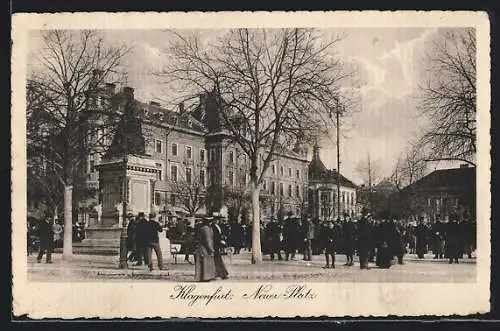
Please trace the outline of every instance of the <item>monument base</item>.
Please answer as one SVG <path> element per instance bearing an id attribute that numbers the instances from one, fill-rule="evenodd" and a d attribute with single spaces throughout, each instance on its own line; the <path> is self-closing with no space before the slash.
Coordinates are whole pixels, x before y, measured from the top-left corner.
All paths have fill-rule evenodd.
<path id="1" fill-rule="evenodd" d="M 73 246 L 74 253 L 79 254 L 102 255 L 119 255 L 120 251 L 120 238 L 122 229 L 117 227 L 90 227 L 86 229 L 86 238 L 80 243 L 75 243 Z"/>

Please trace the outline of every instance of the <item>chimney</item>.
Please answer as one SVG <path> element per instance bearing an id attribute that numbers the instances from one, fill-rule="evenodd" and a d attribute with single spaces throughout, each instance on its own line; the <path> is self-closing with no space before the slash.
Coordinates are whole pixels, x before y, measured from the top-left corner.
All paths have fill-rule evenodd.
<path id="1" fill-rule="evenodd" d="M 127 86 L 123 88 L 123 92 L 126 100 L 134 100 L 134 89 L 131 87 Z"/>
<path id="2" fill-rule="evenodd" d="M 151 101 L 150 100 L 149 105 L 155 107 L 160 107 L 160 103 L 159 103 L 155 101 Z"/>
<path id="3" fill-rule="evenodd" d="M 469 166 L 469 164 L 465 163 L 463 164 L 462 165 L 461 163 L 460 168 L 468 168 Z"/>
<path id="4" fill-rule="evenodd" d="M 114 94 L 115 92 L 116 85 L 113 83 L 107 83 L 105 84 L 106 88 L 106 92 L 110 94 Z"/>
<path id="5" fill-rule="evenodd" d="M 179 113 L 182 114 L 184 113 L 184 103 L 182 102 L 180 103 L 179 104 Z"/>

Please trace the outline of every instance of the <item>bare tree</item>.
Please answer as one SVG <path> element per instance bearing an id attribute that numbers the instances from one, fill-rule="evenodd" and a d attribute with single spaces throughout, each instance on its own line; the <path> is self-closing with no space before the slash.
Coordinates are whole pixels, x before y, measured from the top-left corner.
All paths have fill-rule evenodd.
<path id="1" fill-rule="evenodd" d="M 110 111 L 113 106 L 105 100 L 101 103 L 95 93 L 105 81 L 110 82 L 118 78 L 120 62 L 129 49 L 122 47 L 105 47 L 103 39 L 94 31 L 74 31 L 50 30 L 42 34 L 42 48 L 32 63 L 27 89 L 28 105 L 27 113 L 28 125 L 28 151 L 31 156 L 42 159 L 54 169 L 54 173 L 63 185 L 64 215 L 64 239 L 63 258 L 72 257 L 72 212 L 73 186 L 81 163 L 91 150 L 103 152 L 103 146 L 107 138 L 105 134 L 99 135 L 100 132 L 111 132 L 117 123 Z M 102 121 L 93 121 L 98 115 Z M 89 125 L 90 121 L 96 125 Z M 108 120 L 102 117 L 109 116 Z"/>
<path id="2" fill-rule="evenodd" d="M 389 179 L 395 186 L 399 191 L 408 186 L 414 183 L 420 179 L 424 176 L 427 169 L 427 162 L 425 161 L 425 157 L 422 152 L 418 147 L 418 145 L 415 145 L 408 151 L 402 154 L 402 155 L 398 160 L 394 169 L 394 170 Z"/>
<path id="3" fill-rule="evenodd" d="M 186 166 L 181 169 L 177 168 L 177 172 L 175 176 L 176 177 L 170 176 L 168 185 L 171 192 L 173 194 L 179 199 L 182 206 L 189 216 L 195 216 L 198 211 L 204 206 L 207 193 L 206 186 L 206 178 L 205 169 L 194 166 Z"/>
<path id="4" fill-rule="evenodd" d="M 344 72 L 344 67 L 334 50 L 341 37 L 323 43 L 319 31 L 311 29 L 257 29 L 253 30 L 238 29 L 229 31 L 215 42 L 204 44 L 199 36 L 184 36 L 176 33 L 177 41 L 172 45 L 170 64 L 158 75 L 167 77 L 171 83 L 181 84 L 186 91 L 196 95 L 201 91 L 215 93 L 226 133 L 243 151 L 249 158 L 250 167 L 249 171 L 253 221 L 252 238 L 252 263 L 260 263 L 262 259 L 260 237 L 259 202 L 260 186 L 270 163 L 277 154 L 285 151 L 297 141 L 306 142 L 312 140 L 312 136 L 326 133 L 328 128 L 332 126 L 331 118 L 339 110 L 344 101 L 339 90 L 341 85 L 351 74 Z"/>
<path id="5" fill-rule="evenodd" d="M 476 142 L 476 44 L 475 28 L 461 28 L 457 29 L 440 31 L 431 49 L 426 56 L 426 80 L 421 89 L 420 108 L 430 121 L 430 126 L 423 136 L 420 142 L 421 147 L 428 150 L 427 161 L 460 161 L 475 165 Z"/>
<path id="6" fill-rule="evenodd" d="M 368 205 L 370 209 L 373 207 L 373 189 L 382 179 L 381 166 L 379 162 L 372 160 L 370 153 L 368 153 L 366 159 L 359 162 L 356 168 L 357 172 L 360 174 L 363 181 L 364 187 L 360 191 L 359 197 L 361 201 Z"/>

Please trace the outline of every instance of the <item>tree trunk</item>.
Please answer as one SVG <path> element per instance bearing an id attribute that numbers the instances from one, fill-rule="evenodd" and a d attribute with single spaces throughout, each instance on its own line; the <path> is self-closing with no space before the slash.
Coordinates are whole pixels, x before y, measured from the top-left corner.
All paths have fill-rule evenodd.
<path id="1" fill-rule="evenodd" d="M 73 229 L 72 210 L 72 195 L 73 185 L 64 185 L 64 226 L 63 249 L 63 259 L 71 259 L 73 254 L 72 247 L 72 233 Z"/>
<path id="2" fill-rule="evenodd" d="M 252 228 L 252 264 L 258 264 L 262 262 L 262 256 L 260 236 L 260 208 L 259 201 L 260 189 L 256 179 L 252 179 L 251 182 L 252 209 L 252 219 L 253 223 Z"/>

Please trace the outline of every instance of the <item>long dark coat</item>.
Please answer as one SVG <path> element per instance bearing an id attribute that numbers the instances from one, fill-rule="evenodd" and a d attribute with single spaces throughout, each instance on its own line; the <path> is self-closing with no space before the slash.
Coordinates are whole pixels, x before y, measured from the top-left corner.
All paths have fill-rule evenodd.
<path id="1" fill-rule="evenodd" d="M 343 250 L 344 254 L 349 255 L 353 255 L 355 251 L 355 226 L 353 222 L 349 221 L 343 223 L 342 233 L 343 237 Z"/>
<path id="2" fill-rule="evenodd" d="M 209 225 L 204 225 L 199 227 L 196 233 L 197 247 L 195 253 L 195 281 L 199 282 L 212 280 L 215 279 L 215 272 L 214 249 L 214 235 L 213 230 Z"/>
<path id="3" fill-rule="evenodd" d="M 223 278 L 223 279 L 228 277 L 228 272 L 222 259 L 222 257 L 220 251 L 224 246 L 222 242 L 223 238 L 223 235 L 215 225 L 212 228 L 214 235 L 214 255 L 215 273 L 216 277 L 218 277 Z"/>

